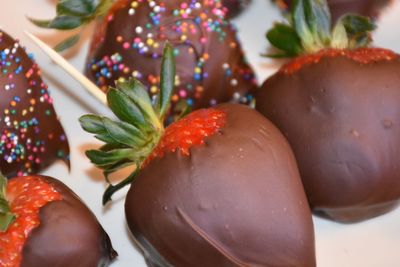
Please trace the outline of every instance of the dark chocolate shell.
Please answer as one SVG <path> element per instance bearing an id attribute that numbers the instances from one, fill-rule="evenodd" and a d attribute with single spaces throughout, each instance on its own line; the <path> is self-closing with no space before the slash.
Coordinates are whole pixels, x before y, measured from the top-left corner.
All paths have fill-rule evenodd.
<path id="1" fill-rule="evenodd" d="M 117 254 L 113 249 L 109 237 L 97 220 L 95 216 L 86 206 L 77 195 L 61 182 L 51 177 L 41 176 L 41 179 L 45 179 L 53 188 L 61 194 L 63 200 L 51 202 L 40 209 L 40 225 L 32 231 L 25 244 L 23 250 L 21 267 L 72 267 L 102 267 L 109 266 L 111 260 L 115 258 Z"/>
<path id="2" fill-rule="evenodd" d="M 168 153 L 162 158 L 155 159 L 141 171 L 132 184 L 127 196 L 125 207 L 129 228 L 145 252 L 149 266 L 189 266 L 193 267 L 252 266 L 275 267 L 281 266 L 304 267 L 315 267 L 313 222 L 293 154 L 286 140 L 276 127 L 257 112 L 243 105 L 226 104 L 215 107 L 226 112 L 226 123 L 221 132 L 206 139 L 206 145 L 191 148 L 189 157 L 178 152 Z"/>
<path id="3" fill-rule="evenodd" d="M 251 0 L 220 0 L 222 1 L 222 5 L 227 8 L 227 16 L 228 18 L 232 18 L 238 15 L 250 4 Z"/>
<path id="4" fill-rule="evenodd" d="M 286 136 L 295 154 L 305 189 L 312 208 L 318 214 L 341 222 L 355 222 L 374 217 L 393 209 L 399 203 L 400 192 L 400 58 L 365 64 L 358 63 L 343 56 L 334 58 L 322 58 L 319 63 L 305 66 L 300 70 L 290 75 L 279 72 L 266 80 L 256 97 L 256 108 L 274 123 Z"/>
<path id="5" fill-rule="evenodd" d="M 54 110 L 51 98 L 47 89 L 47 85 L 42 81 L 39 66 L 34 62 L 32 54 L 27 54 L 25 50 L 19 43 L 0 29 L 0 113 L 0 168 L 2 173 L 8 177 L 30 173 L 36 173 L 56 160 L 61 159 L 69 164 L 69 148 L 67 138 Z"/>
<path id="6" fill-rule="evenodd" d="M 133 76 L 139 79 L 149 88 L 150 94 L 154 97 L 159 89 L 159 77 L 162 49 L 166 40 L 172 44 L 175 50 L 176 68 L 177 73 L 175 93 L 172 97 L 173 110 L 181 111 L 185 105 L 195 109 L 212 106 L 218 103 L 231 101 L 245 103 L 251 102 L 251 96 L 246 96 L 247 92 L 253 90 L 257 87 L 253 71 L 247 63 L 237 37 L 235 27 L 225 19 L 225 10 L 219 1 L 200 1 L 188 0 L 166 1 L 143 1 L 143 2 L 120 0 L 114 6 L 107 16 L 97 24 L 86 66 L 86 75 L 98 85 L 103 91 L 107 91 L 109 86 L 114 86 L 117 79 L 126 79 Z"/>

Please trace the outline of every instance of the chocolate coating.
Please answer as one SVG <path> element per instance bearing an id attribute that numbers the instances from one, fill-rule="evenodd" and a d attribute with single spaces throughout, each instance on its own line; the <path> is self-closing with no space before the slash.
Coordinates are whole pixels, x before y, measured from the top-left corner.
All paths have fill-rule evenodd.
<path id="1" fill-rule="evenodd" d="M 238 15 L 250 4 L 251 0 L 222 0 L 222 5 L 227 8 L 227 16 L 228 18 L 232 18 Z"/>
<path id="2" fill-rule="evenodd" d="M 69 152 L 68 141 L 52 105 L 52 100 L 47 89 L 47 85 L 42 81 L 39 67 L 33 60 L 32 55 L 28 55 L 23 47 L 15 40 L 0 29 L 0 113 L 0 168 L 2 173 L 8 177 L 30 173 L 36 173 L 56 160 L 61 159 L 69 164 Z"/>
<path id="3" fill-rule="evenodd" d="M 110 239 L 101 226 L 92 212 L 86 206 L 75 193 L 58 180 L 44 176 L 40 176 L 44 179 L 61 194 L 62 200 L 49 203 L 40 209 L 40 225 L 32 231 L 25 244 L 23 250 L 21 267 L 35 267 L 39 266 L 44 267 L 83 267 L 108 266 L 111 260 L 117 256 L 117 253 L 113 250 Z"/>
<path id="4" fill-rule="evenodd" d="M 256 97 L 256 108 L 278 126 L 287 138 L 295 154 L 305 189 L 310 203 L 315 212 L 326 217 L 343 222 L 355 222 L 374 217 L 393 209 L 399 203 L 400 195 L 400 76 L 400 59 L 361 64 L 344 57 L 322 58 L 319 63 L 305 66 L 290 76 L 280 72 L 266 80 Z"/>
<path id="5" fill-rule="evenodd" d="M 108 16 L 98 23 L 87 60 L 86 75 L 98 85 L 103 91 L 107 91 L 109 86 L 115 86 L 115 80 L 134 76 L 144 83 L 150 90 L 150 94 L 154 97 L 158 90 L 162 49 L 166 40 L 172 44 L 176 52 L 176 64 L 177 78 L 175 93 L 172 97 L 173 109 L 182 110 L 182 104 L 186 104 L 194 109 L 211 106 L 218 103 L 231 101 L 245 103 L 251 102 L 251 96 L 246 97 L 246 93 L 257 88 L 256 82 L 253 71 L 247 63 L 237 37 L 235 28 L 225 18 L 225 10 L 219 1 L 198 1 L 192 0 L 158 1 L 156 6 L 152 6 L 153 1 L 135 2 L 137 1 L 120 0 L 115 4 Z M 188 8 L 181 8 L 184 4 Z"/>
<path id="6" fill-rule="evenodd" d="M 329 5 L 333 21 L 335 21 L 341 16 L 345 14 L 352 13 L 360 14 L 360 15 L 373 17 L 377 17 L 381 9 L 388 4 L 392 0 L 327 0 Z M 290 7 L 291 0 L 284 0 Z"/>
<path id="7" fill-rule="evenodd" d="M 219 266 L 253 266 L 276 267 L 280 266 L 307 267 L 315 266 L 313 227 L 310 212 L 292 152 L 286 140 L 275 126 L 254 110 L 242 105 L 226 104 L 217 107 L 227 113 L 226 123 L 220 133 L 207 138 L 205 146 L 191 147 L 190 156 L 185 156 L 179 152 L 168 153 L 162 158 L 156 158 L 138 174 L 128 193 L 125 205 L 127 221 L 133 235 L 142 245 L 148 258 L 149 266 Z"/>

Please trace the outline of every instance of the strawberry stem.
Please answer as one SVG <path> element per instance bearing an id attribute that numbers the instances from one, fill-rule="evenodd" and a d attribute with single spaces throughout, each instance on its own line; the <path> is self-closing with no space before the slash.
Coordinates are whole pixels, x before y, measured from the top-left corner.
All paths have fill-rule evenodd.
<path id="1" fill-rule="evenodd" d="M 141 169 L 137 167 L 133 173 L 131 174 L 125 179 L 119 183 L 115 185 L 110 184 L 105 191 L 103 195 L 102 202 L 103 205 L 107 204 L 110 201 L 113 194 L 127 185 L 129 185 L 134 179 L 139 172 L 140 170 Z"/>
<path id="2" fill-rule="evenodd" d="M 45 20 L 28 18 L 32 23 L 39 27 L 43 28 L 63 30 L 70 30 L 78 28 L 88 24 L 97 18 L 103 16 L 108 13 L 109 10 L 114 3 L 114 0 L 59 0 L 56 7 L 56 15 L 53 19 Z M 75 45 L 78 41 L 80 37 L 80 34 L 75 34 L 64 40 L 55 46 L 55 51 L 62 51 Z"/>
<path id="3" fill-rule="evenodd" d="M 164 119 L 170 107 L 170 101 L 174 87 L 175 75 L 175 66 L 173 50 L 170 44 L 166 43 L 164 48 L 161 69 L 160 90 L 154 102 L 152 102 L 144 85 L 134 78 L 128 81 L 116 83 L 116 88 L 109 88 L 107 95 L 107 100 L 110 108 L 119 120 L 113 120 L 105 117 L 94 115 L 85 115 L 80 118 L 81 125 L 84 130 L 95 135 L 95 137 L 105 143 L 100 149 L 86 151 L 86 155 L 94 165 L 103 170 L 108 183 L 107 175 L 130 165 L 136 165 L 135 171 L 119 183 L 115 185 L 110 184 L 103 195 L 103 205 L 107 203 L 115 192 L 132 182 L 142 166 L 144 161 L 147 159 L 159 142 L 164 132 Z"/>
<path id="4" fill-rule="evenodd" d="M 366 47 L 372 42 L 370 32 L 376 28 L 370 18 L 356 15 L 345 15 L 340 18 L 333 28 L 331 24 L 331 17 L 327 2 L 326 0 L 296 0 L 288 19 L 288 23 L 276 23 L 272 29 L 267 32 L 266 36 L 270 43 L 281 51 L 278 54 L 266 55 L 270 57 L 293 57 L 305 54 L 315 53 L 326 48 L 347 49 L 353 49 L 362 47 Z"/>
<path id="5" fill-rule="evenodd" d="M 0 232 L 4 232 L 7 231 L 8 227 L 13 223 L 16 217 L 15 216 L 11 211 L 9 204 L 6 198 L 6 196 L 7 178 L 3 176 L 3 175 L 0 171 Z"/>

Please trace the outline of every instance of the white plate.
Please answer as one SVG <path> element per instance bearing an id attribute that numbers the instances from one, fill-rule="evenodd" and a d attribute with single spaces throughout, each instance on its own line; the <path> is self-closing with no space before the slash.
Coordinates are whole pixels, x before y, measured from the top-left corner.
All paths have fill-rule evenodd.
<path id="1" fill-rule="evenodd" d="M 52 18 L 57 0 L 1 0 L 0 28 L 17 38 L 34 54 L 43 71 L 45 81 L 49 84 L 58 114 L 70 140 L 72 167 L 70 173 L 63 164 L 58 163 L 46 170 L 44 174 L 56 177 L 68 185 L 83 199 L 96 215 L 112 239 L 115 249 L 119 252 L 119 256 L 112 266 L 117 267 L 135 266 L 144 267 L 145 264 L 141 256 L 135 249 L 131 240 L 126 226 L 123 207 L 123 197 L 126 190 L 117 194 L 111 207 L 105 211 L 101 205 L 101 196 L 105 186 L 101 172 L 93 168 L 83 153 L 90 147 L 97 147 L 98 143 L 88 134 L 82 130 L 78 123 L 78 118 L 82 115 L 88 113 L 109 114 L 109 111 L 90 96 L 73 80 L 60 69 L 50 62 L 48 58 L 24 35 L 23 30 L 27 29 L 49 44 L 53 45 L 63 38 L 60 34 L 47 30 L 38 29 L 26 20 L 26 15 L 38 18 Z M 317 262 L 319 267 L 400 267 L 400 208 L 388 214 L 365 222 L 352 225 L 343 225 L 317 218 L 314 218 L 316 237 Z M 279 66 L 277 62 L 259 56 L 268 46 L 265 36 L 265 31 L 272 26 L 273 21 L 282 19 L 277 9 L 267 0 L 254 0 L 244 14 L 235 20 L 238 27 L 240 36 L 248 57 L 258 75 L 260 83 L 275 71 Z M 400 24 L 400 7 L 399 0 L 395 0 L 395 4 L 386 10 L 379 23 L 380 28 L 375 34 L 375 45 L 386 47 L 400 53 L 400 33 L 398 29 Z M 66 57 L 79 69 L 83 69 L 91 28 L 89 26 L 79 48 L 67 53 Z"/>

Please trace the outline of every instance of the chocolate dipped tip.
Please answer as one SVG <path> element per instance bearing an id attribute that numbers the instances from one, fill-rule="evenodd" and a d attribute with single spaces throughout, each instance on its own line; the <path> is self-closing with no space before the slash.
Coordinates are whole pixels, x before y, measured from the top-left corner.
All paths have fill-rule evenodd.
<path id="1" fill-rule="evenodd" d="M 303 182 L 310 204 L 316 214 L 334 220 L 346 223 L 358 222 L 384 214 L 398 206 L 400 198 L 400 182 L 398 170 L 400 154 L 400 133 L 399 122 L 400 110 L 400 79 L 398 72 L 400 65 L 400 57 L 397 55 L 364 62 L 355 60 L 344 55 L 332 57 L 322 57 L 317 63 L 306 65 L 294 73 L 288 74 L 280 71 L 266 80 L 256 97 L 256 108 L 276 125 L 285 135 L 292 147 L 296 157 Z M 374 48 L 363 52 L 369 58 L 373 58 Z"/>
<path id="2" fill-rule="evenodd" d="M 95 216 L 87 207 L 77 195 L 61 182 L 53 178 L 45 176 L 39 176 L 51 185 L 55 190 L 61 194 L 62 200 L 51 202 L 40 209 L 40 225 L 32 231 L 24 246 L 23 251 L 21 267 L 35 267 L 39 266 L 46 267 L 68 267 L 72 266 L 77 267 L 107 267 L 118 254 L 113 248 L 109 237 L 97 220 Z"/>
<path id="3" fill-rule="evenodd" d="M 206 138 L 204 145 L 191 147 L 189 156 L 178 151 L 165 153 L 164 157 L 153 159 L 137 176 L 131 185 L 125 204 L 125 210 L 129 228 L 144 250 L 149 266 L 216 266 L 283 266 L 310 267 L 315 266 L 314 235 L 311 216 L 294 157 L 287 142 L 275 126 L 255 111 L 242 105 L 226 104 L 214 107 L 226 114 L 226 122 L 219 132 Z"/>

